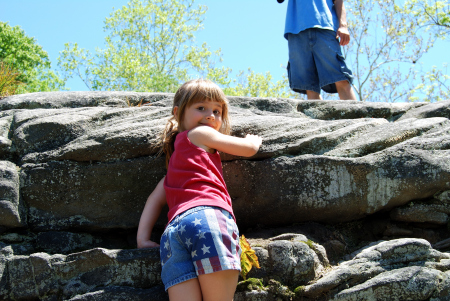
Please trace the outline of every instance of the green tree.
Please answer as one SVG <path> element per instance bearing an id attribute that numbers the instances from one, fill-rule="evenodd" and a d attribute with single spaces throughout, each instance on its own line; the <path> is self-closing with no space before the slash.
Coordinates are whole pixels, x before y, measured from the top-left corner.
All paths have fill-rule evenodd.
<path id="1" fill-rule="evenodd" d="M 346 60 L 353 72 L 354 76 L 353 86 L 359 99 L 363 101 L 382 101 L 386 102 L 405 101 L 435 101 L 450 98 L 449 77 L 446 73 L 446 63 L 443 64 L 444 69 L 439 69 L 435 66 L 424 66 L 421 62 L 422 57 L 433 47 L 437 37 L 443 37 L 446 19 L 441 17 L 437 23 L 423 17 L 424 13 L 420 14 L 417 9 L 424 8 L 423 4 L 433 0 L 388 1 L 380 0 L 346 0 L 346 5 L 348 24 L 351 35 L 351 41 L 349 45 L 343 48 Z M 442 3 L 447 2 L 446 14 L 448 17 L 448 0 L 444 1 L 435 1 L 442 10 L 436 15 L 442 16 L 443 7 Z M 325 99 L 335 99 L 336 95 L 325 95 Z M 431 26 L 435 27 L 431 31 Z"/>
<path id="2" fill-rule="evenodd" d="M 437 37 L 446 38 L 450 32 L 450 4 L 448 0 L 441 1 L 433 0 L 410 0 L 405 2 L 404 11 L 411 14 L 415 16 L 417 24 L 431 30 L 435 33 Z"/>
<path id="3" fill-rule="evenodd" d="M 447 39 L 450 33 L 450 4 L 448 0 L 441 1 L 433 0 L 408 0 L 402 9 L 404 13 L 414 15 L 416 24 L 423 30 L 431 32 L 436 38 Z M 448 62 L 442 62 L 442 70 L 436 66 L 431 66 L 431 70 L 419 70 L 418 75 L 420 82 L 411 90 L 415 95 L 410 99 L 414 100 L 422 98 L 431 101 L 438 101 L 450 98 L 450 76 L 448 72 Z"/>
<path id="4" fill-rule="evenodd" d="M 16 79 L 20 74 L 6 62 L 0 61 L 0 99 L 4 97 L 16 94 L 16 90 L 24 83 L 22 83 Z"/>
<path id="5" fill-rule="evenodd" d="M 229 70 L 225 68 L 215 68 L 213 63 L 216 58 L 220 59 L 220 50 L 212 53 L 206 44 L 195 46 L 195 32 L 201 29 L 206 7 L 200 5 L 194 8 L 194 0 L 132 0 L 120 9 L 114 10 L 105 21 L 104 30 L 107 34 L 105 41 L 106 49 L 97 49 L 94 55 L 87 50 L 79 48 L 77 44 L 66 44 L 58 59 L 58 64 L 66 77 L 79 76 L 90 90 L 122 90 L 145 91 L 175 91 L 179 84 L 188 78 L 196 75 L 205 74 L 221 82 L 228 76 Z"/>
<path id="6" fill-rule="evenodd" d="M 226 95 L 235 96 L 262 97 L 294 98 L 297 94 L 290 90 L 288 80 L 286 76 L 283 76 L 283 79 L 276 82 L 273 81 L 273 78 L 270 72 L 262 73 L 253 72 L 250 67 L 247 72 L 240 71 L 237 78 L 229 85 L 223 89 Z"/>
<path id="7" fill-rule="evenodd" d="M 413 15 L 402 11 L 395 1 L 373 0 L 369 1 L 361 0 L 348 0 L 346 4 L 349 30 L 351 34 L 351 41 L 348 47 L 344 47 L 344 54 L 355 76 L 353 85 L 360 100 L 393 102 L 398 101 L 403 101 L 412 97 L 411 92 L 417 79 L 416 64 L 420 59 L 433 45 L 433 38 L 418 32 L 420 26 L 416 23 Z"/>
<path id="8" fill-rule="evenodd" d="M 22 82 L 15 88 L 15 93 L 22 93 L 44 91 L 50 91 L 59 90 L 64 87 L 64 81 L 60 79 L 56 73 L 51 70 L 51 64 L 49 60 L 47 52 L 43 50 L 41 46 L 37 44 L 35 39 L 27 36 L 23 30 L 18 26 L 11 27 L 7 22 L 0 22 L 0 60 L 15 70 L 18 74 L 16 78 L 16 82 Z"/>

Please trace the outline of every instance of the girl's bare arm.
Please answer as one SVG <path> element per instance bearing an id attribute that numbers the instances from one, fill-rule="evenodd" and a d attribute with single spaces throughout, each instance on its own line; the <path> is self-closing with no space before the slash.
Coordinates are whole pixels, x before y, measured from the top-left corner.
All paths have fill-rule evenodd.
<path id="1" fill-rule="evenodd" d="M 147 200 L 140 219 L 137 235 L 137 248 L 147 248 L 158 247 L 159 244 L 150 240 L 150 237 L 154 226 L 160 214 L 162 209 L 166 203 L 166 197 L 164 187 L 163 188 L 164 177 L 158 184 L 154 190 L 150 195 Z"/>
<path id="2" fill-rule="evenodd" d="M 191 142 L 200 147 L 205 148 L 215 149 L 222 152 L 238 156 L 250 157 L 256 154 L 262 142 L 262 138 L 256 135 L 252 135 L 248 134 L 245 138 L 236 137 L 222 134 L 219 132 L 207 126 L 200 126 L 191 130 L 188 135 Z"/>

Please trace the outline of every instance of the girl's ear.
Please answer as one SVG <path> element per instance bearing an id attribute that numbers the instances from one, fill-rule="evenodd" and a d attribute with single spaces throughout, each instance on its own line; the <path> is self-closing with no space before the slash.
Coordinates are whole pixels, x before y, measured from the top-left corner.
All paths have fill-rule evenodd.
<path id="1" fill-rule="evenodd" d="M 174 117 L 178 122 L 178 115 L 177 117 L 178 108 L 180 107 L 176 106 L 173 108 L 173 112 L 172 112 L 174 116 Z"/>

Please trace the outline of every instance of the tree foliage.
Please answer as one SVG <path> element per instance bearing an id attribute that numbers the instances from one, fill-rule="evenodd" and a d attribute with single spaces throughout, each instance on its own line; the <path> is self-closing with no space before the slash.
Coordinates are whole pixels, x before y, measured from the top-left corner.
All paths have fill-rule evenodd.
<path id="1" fill-rule="evenodd" d="M 268 97 L 291 98 L 296 97 L 295 93 L 289 89 L 289 83 L 287 77 L 283 75 L 283 79 L 275 82 L 270 72 L 262 73 L 253 72 L 250 67 L 247 72 L 240 71 L 236 79 L 235 79 L 227 86 L 223 90 L 226 95 L 235 96 L 260 97 Z"/>
<path id="2" fill-rule="evenodd" d="M 431 30 L 435 33 L 437 37 L 447 38 L 450 32 L 450 4 L 448 0 L 441 1 L 435 0 L 408 0 L 405 5 L 404 10 L 405 12 L 410 13 L 415 16 L 417 24 Z"/>
<path id="3" fill-rule="evenodd" d="M 23 30 L 18 26 L 11 27 L 7 22 L 0 22 L 0 61 L 4 63 L 3 67 L 6 73 L 15 74 L 15 83 L 22 83 L 20 84 L 11 84 L 11 88 L 15 85 L 14 93 L 19 93 L 60 90 L 64 85 L 64 81 L 61 80 L 56 73 L 51 70 L 51 64 L 47 52 L 43 50 L 41 46 L 37 44 L 35 39 L 27 36 Z"/>
<path id="4" fill-rule="evenodd" d="M 393 102 L 411 97 L 411 91 L 416 76 L 415 65 L 426 52 L 432 47 L 434 42 L 432 38 L 418 34 L 418 26 L 413 15 L 402 12 L 394 1 L 374 0 L 369 1 L 359 0 L 350 0 L 345 2 L 348 13 L 348 24 L 352 39 L 348 47 L 343 50 L 355 77 L 353 85 L 360 100 L 364 101 L 368 100 Z"/>
<path id="5" fill-rule="evenodd" d="M 432 23 L 425 24 L 420 14 L 411 8 L 422 7 L 423 3 L 428 3 L 421 0 L 400 1 L 368 0 L 346 0 L 346 5 L 348 24 L 351 35 L 351 41 L 349 45 L 343 48 L 347 63 L 354 73 L 354 79 L 353 86 L 358 98 L 363 101 L 381 101 L 385 102 L 406 101 L 434 101 L 449 98 L 449 77 L 445 74 L 445 70 L 439 69 L 435 66 L 425 66 L 421 63 L 423 56 L 434 47 L 435 39 L 442 30 L 436 31 L 427 30 Z M 328 95 L 324 97 L 330 99 L 336 98 L 336 95 Z"/>
<path id="6" fill-rule="evenodd" d="M 416 19 L 416 23 L 420 28 L 433 34 L 437 38 L 448 39 L 450 32 L 450 2 L 447 0 L 442 1 L 432 0 L 408 0 L 403 8 L 403 12 L 413 15 Z M 423 98 L 430 101 L 438 101 L 450 98 L 450 76 L 448 70 L 448 62 L 442 62 L 442 69 L 435 66 L 431 66 L 431 70 L 420 71 L 418 75 L 419 80 L 419 84 L 412 90 L 414 94 L 418 94 L 422 96 L 413 96 L 412 100 Z"/>
<path id="7" fill-rule="evenodd" d="M 17 80 L 17 78 L 20 74 L 8 63 L 1 61 L 0 62 L 0 99 L 4 97 L 16 94 L 16 91 L 23 83 Z"/>
<path id="8" fill-rule="evenodd" d="M 65 50 L 60 53 L 58 63 L 67 79 L 73 76 L 79 76 L 90 90 L 174 91 L 179 85 L 189 77 L 188 72 L 196 73 L 201 72 L 214 80 L 222 81 L 222 77 L 227 77 L 229 70 L 215 68 L 213 63 L 214 59 L 220 59 L 220 50 L 212 53 L 206 44 L 199 46 L 195 45 L 195 32 L 201 29 L 206 7 L 200 5 L 194 8 L 194 0 L 158 0 L 148 1 L 132 0 L 120 9 L 113 11 L 105 21 L 104 30 L 107 34 L 104 49 L 97 49 L 94 55 L 87 50 L 79 48 L 78 44 L 65 44 Z"/>

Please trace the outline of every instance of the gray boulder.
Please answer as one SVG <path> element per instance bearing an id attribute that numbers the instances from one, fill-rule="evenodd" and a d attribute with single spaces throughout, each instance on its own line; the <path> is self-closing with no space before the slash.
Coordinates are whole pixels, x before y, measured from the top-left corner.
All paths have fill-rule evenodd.
<path id="1" fill-rule="evenodd" d="M 442 290 L 448 291 L 449 287 L 441 287 L 439 279 L 447 278 L 446 273 L 449 269 L 448 263 L 450 259 L 450 254 L 439 252 L 433 249 L 427 241 L 419 239 L 401 239 L 376 243 L 354 253 L 352 259 L 341 263 L 322 278 L 302 288 L 300 294 L 309 298 L 316 298 L 325 293 L 332 295 L 336 294 L 331 300 L 426 300 L 433 295 L 439 295 Z"/>
<path id="2" fill-rule="evenodd" d="M 415 267 L 407 267 L 382 273 L 370 279 L 364 283 L 345 290 L 336 295 L 332 300 L 368 300 L 372 299 L 377 300 L 427 300 L 431 297 L 438 286 L 441 279 L 441 272 L 423 267 L 413 266 Z"/>
<path id="3" fill-rule="evenodd" d="M 314 279 L 317 273 L 319 275 L 319 269 L 323 269 L 322 263 L 318 260 L 317 256 L 312 249 L 311 250 L 305 242 L 293 242 L 280 240 L 270 243 L 268 246 L 269 259 L 271 263 L 271 269 L 269 274 L 274 279 L 278 279 L 287 285 L 300 284 L 304 284 Z"/>
<path id="4" fill-rule="evenodd" d="M 154 144 L 163 126 L 161 119 L 166 116 L 170 110 L 166 108 L 157 108 L 149 107 L 116 109 L 99 107 L 92 108 L 58 109 L 47 109 L 25 110 L 16 113 L 14 127 L 14 143 L 18 156 L 22 158 L 22 162 L 44 162 L 52 160 L 95 161 L 111 161 L 151 155 L 156 152 L 149 147 Z"/>
<path id="5" fill-rule="evenodd" d="M 77 163 L 73 161 L 51 161 L 46 163 L 36 164 L 29 163 L 22 166 L 21 175 L 23 182 L 22 193 L 24 201 L 28 204 L 29 215 L 28 224 L 32 229 L 41 231 L 74 229 L 90 231 L 121 228 L 126 229 L 136 227 L 140 217 L 146 199 L 153 189 L 164 175 L 164 163 L 162 158 L 143 157 L 135 160 L 103 163 Z M 162 216 L 160 227 L 164 225 Z"/>
<path id="6" fill-rule="evenodd" d="M 10 127 L 12 123 L 13 115 L 12 111 L 2 112 L 0 110 L 0 159 L 9 157 L 11 145 L 12 145 L 12 141 L 10 139 Z"/>
<path id="7" fill-rule="evenodd" d="M 37 253 L 26 256 L 10 256 L 0 263 L 3 271 L 0 292 L 3 300 L 29 300 L 44 299 L 54 296 L 58 299 L 66 300 L 95 291 L 108 287 L 107 291 L 111 291 L 112 287 L 133 287 L 138 289 L 134 294 L 139 295 L 139 289 L 151 288 L 159 286 L 161 282 L 159 275 L 160 271 L 159 249 L 125 250 L 108 250 L 99 248 L 69 255 L 51 255 L 44 253 Z M 80 300 L 90 300 L 86 298 Z M 156 288 L 157 292 L 161 289 Z"/>
<path id="8" fill-rule="evenodd" d="M 248 301 L 255 300 L 271 301 L 276 300 L 338 300 L 342 301 L 359 300 L 445 300 L 449 297 L 450 283 L 448 278 L 450 271 L 450 254 L 434 250 L 427 241 L 420 239 L 404 239 L 376 242 L 348 256 L 352 258 L 333 267 L 328 266 L 307 283 L 298 277 L 301 273 L 291 273 L 299 268 L 299 261 L 302 261 L 302 270 L 313 264 L 313 260 L 308 260 L 309 256 L 304 253 L 299 257 L 293 256 L 296 243 L 284 240 L 270 239 L 268 245 L 270 261 L 274 264 L 270 279 L 275 279 L 280 282 L 263 278 L 263 283 L 252 280 L 239 284 L 235 299 Z M 310 252 L 315 253 L 314 248 L 309 248 Z M 286 274 L 280 276 L 282 269 Z M 270 251 L 271 247 L 277 251 Z M 243 286 L 248 288 L 242 291 Z"/>
<path id="9" fill-rule="evenodd" d="M 138 106 L 147 103 L 151 103 L 162 100 L 166 98 L 172 98 L 174 94 L 168 93 L 154 93 L 110 91 L 71 92 L 40 92 L 16 95 L 11 96 L 4 98 L 0 101 L 0 111 L 16 109 L 63 108 L 96 107 L 100 106 L 117 107 Z"/>
<path id="10" fill-rule="evenodd" d="M 26 216 L 23 211 L 25 210 L 21 205 L 20 201 L 19 180 L 19 176 L 18 167 L 10 161 L 0 161 L 0 227 L 15 228 L 24 226 L 26 223 Z"/>
<path id="11" fill-rule="evenodd" d="M 438 190 L 448 190 L 450 183 L 450 157 L 443 157 L 443 152 L 437 151 L 432 152 L 407 148 L 402 150 L 398 147 L 357 158 L 344 158 L 324 156 L 308 155 L 293 157 L 283 156 L 261 161 L 235 161 L 224 163 L 224 173 L 237 218 L 245 226 L 260 224 L 273 226 L 304 221 L 342 222 L 361 218 L 369 214 L 403 205 L 413 200 L 431 197 Z M 256 174 L 264 174 L 264 177 L 255 177 Z M 284 193 L 279 194 L 280 188 Z M 270 219 L 265 218 L 270 215 Z"/>
<path id="12" fill-rule="evenodd" d="M 395 119 L 409 111 L 422 108 L 425 104 L 366 104 L 350 102 L 307 102 L 288 100 L 239 98 L 230 98 L 234 135 L 241 136 L 250 133 L 262 135 L 264 143 L 259 153 L 249 160 L 223 154 L 224 172 L 240 226 L 245 228 L 255 224 L 274 226 L 305 221 L 323 221 L 338 222 L 354 220 L 380 211 L 404 205 L 413 200 L 428 198 L 438 191 L 450 189 L 449 162 L 447 152 L 450 123 L 446 117 Z M 29 206 L 29 220 L 32 226 L 42 229 L 59 229 L 92 225 L 95 229 L 128 228 L 137 226 L 136 213 L 124 216 L 125 211 L 111 205 L 111 202 L 133 199 L 139 200 L 132 212 L 141 210 L 145 198 L 142 191 L 133 187 L 133 183 L 148 179 L 147 171 L 154 176 L 144 192 L 148 194 L 165 172 L 162 164 L 139 168 L 135 167 L 143 163 L 143 157 L 154 156 L 157 152 L 154 146 L 170 112 L 170 94 L 133 94 L 134 99 L 145 99 L 151 106 L 135 107 L 100 106 L 104 99 L 132 97 L 126 93 L 62 93 L 7 97 L 6 102 L 16 108 L 31 107 L 30 102 L 36 104 L 36 109 L 23 109 L 12 112 L 11 137 L 13 154 L 23 166 L 23 198 Z M 93 216 L 98 217 L 98 211 L 89 206 L 64 207 L 74 199 L 114 210 L 116 214 L 106 213 L 105 219 L 113 218 L 114 222 L 93 221 L 83 210 L 91 211 Z M 123 172 L 113 170 L 128 164 L 126 160 L 130 160 L 130 177 L 121 182 L 115 175 Z M 99 184 L 105 190 L 100 193 L 91 192 L 89 187 L 98 183 L 101 179 L 109 183 Z M 51 203 L 51 208 L 65 208 L 57 212 L 47 212 Z M 117 193 L 116 187 L 122 187 L 124 192 Z M 54 101 L 55 105 L 48 107 L 45 103 Z M 272 219 L 264 218 L 270 212 Z M 446 220 L 442 214 L 441 225 Z M 80 105 L 75 105 L 78 96 Z M 159 223 L 164 224 L 164 216 Z"/>
<path id="13" fill-rule="evenodd" d="M 340 100 L 339 101 L 313 100 L 313 101 L 307 100 L 297 102 L 297 110 L 314 119 L 330 120 L 345 119 L 372 118 L 382 118 L 390 121 L 394 121 L 402 117 L 405 113 L 425 105 L 425 103 L 395 103 L 373 102 L 364 102 Z"/>
<path id="14" fill-rule="evenodd" d="M 238 225 L 243 234 L 262 232 L 264 237 L 250 239 L 260 260 L 261 269 L 252 269 L 234 300 L 334 300 L 376 299 L 448 300 L 450 289 L 450 235 L 448 225 L 450 209 L 450 102 L 389 104 L 346 101 L 306 101 L 291 99 L 229 97 L 233 135 L 242 137 L 249 133 L 262 136 L 264 142 L 258 153 L 250 159 L 222 154 L 224 176 L 231 196 Z M 104 92 L 51 92 L 10 96 L 0 101 L 0 300 L 168 300 L 160 280 L 159 256 L 157 250 L 136 250 L 135 235 L 141 213 L 148 196 L 165 173 L 164 157 L 159 155 L 156 143 L 171 111 L 173 93 Z M 152 239 L 158 241 L 167 221 L 165 208 L 157 222 Z"/>
<path id="15" fill-rule="evenodd" d="M 67 300 L 72 301 L 145 301 L 149 300 L 156 301 L 168 301 L 169 299 L 167 294 L 164 290 L 164 286 L 156 286 L 150 289 L 139 289 L 128 287 L 109 286 L 102 289 L 81 295 L 78 295 Z"/>
<path id="16" fill-rule="evenodd" d="M 448 118 L 450 117 L 450 100 L 445 100 L 447 101 L 443 101 L 432 103 L 430 103 L 425 106 L 420 106 L 410 110 L 405 113 L 400 119 L 417 118 L 443 117 Z"/>

